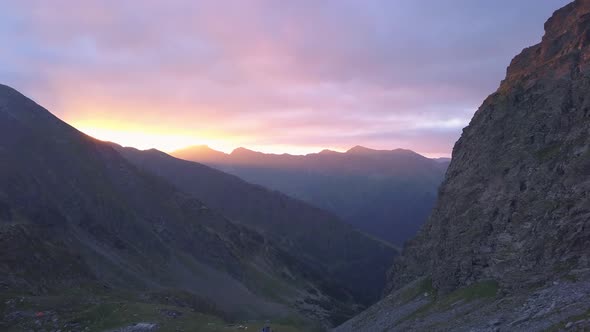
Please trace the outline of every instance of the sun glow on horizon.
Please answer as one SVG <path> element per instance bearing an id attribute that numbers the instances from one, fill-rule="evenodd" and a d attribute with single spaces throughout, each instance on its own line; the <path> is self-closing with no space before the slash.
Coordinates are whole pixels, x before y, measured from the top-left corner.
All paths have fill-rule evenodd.
<path id="1" fill-rule="evenodd" d="M 81 123 L 82 124 L 74 123 L 73 126 L 84 133 L 97 139 L 116 143 L 128 147 L 133 147 L 141 150 L 145 150 L 154 148 L 164 152 L 172 152 L 193 145 L 207 145 L 217 150 L 226 152 L 232 149 L 225 140 L 217 138 L 205 138 L 201 136 L 178 132 L 167 132 L 151 130 L 143 130 L 139 128 L 112 128 L 101 126 L 97 126 Z"/>
<path id="2" fill-rule="evenodd" d="M 275 145 L 264 145 L 233 142 L 226 138 L 201 135 L 194 135 L 189 133 L 178 131 L 165 131 L 155 128 L 151 128 L 147 129 L 133 126 L 125 127 L 108 123 L 100 123 L 78 122 L 73 121 L 72 124 L 75 128 L 88 135 L 103 141 L 113 142 L 126 147 L 132 147 L 142 150 L 155 149 L 169 153 L 188 147 L 200 145 L 206 145 L 215 150 L 227 153 L 231 153 L 235 148 L 244 147 L 258 152 L 280 154 L 287 153 L 295 155 L 302 155 L 321 151 L 324 148 L 313 146 Z M 333 150 L 342 152 L 346 149 L 333 148 Z"/>
<path id="3" fill-rule="evenodd" d="M 118 127 L 110 128 L 106 126 L 94 125 L 86 123 L 73 123 L 73 126 L 82 132 L 99 140 L 117 143 L 123 146 L 136 148 L 140 150 L 156 149 L 164 152 L 169 153 L 192 146 L 202 145 L 206 145 L 212 149 L 230 154 L 235 149 L 241 147 L 247 148 L 251 150 L 265 153 L 278 154 L 304 155 L 318 152 L 327 149 L 338 152 L 345 152 L 349 147 L 335 147 L 303 146 L 276 144 L 278 145 L 241 144 L 218 138 L 211 138 L 179 132 L 166 132 L 159 130 L 147 130 L 133 127 L 129 128 Z M 447 154 L 433 153 L 426 153 L 415 151 L 428 158 L 451 157 Z"/>

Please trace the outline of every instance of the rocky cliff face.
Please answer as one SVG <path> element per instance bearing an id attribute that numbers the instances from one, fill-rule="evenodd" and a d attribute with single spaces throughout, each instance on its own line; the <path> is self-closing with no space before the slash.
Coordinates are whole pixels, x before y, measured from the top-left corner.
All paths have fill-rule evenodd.
<path id="1" fill-rule="evenodd" d="M 540 44 L 526 49 L 512 61 L 497 92 L 486 99 L 454 147 L 453 158 L 440 192 L 440 198 L 430 219 L 417 238 L 408 245 L 404 255 L 392 272 L 393 289 L 418 276 L 431 275 L 435 287 L 447 291 L 484 279 L 493 279 L 510 288 L 541 282 L 576 268 L 589 267 L 590 238 L 590 85 L 590 1 L 575 2 L 557 11 L 545 26 L 546 32 Z"/>
<path id="2" fill-rule="evenodd" d="M 570 327 L 580 322 L 578 327 L 590 326 L 590 304 L 587 299 L 590 292 L 590 145 L 590 0 L 577 0 L 554 13 L 545 25 L 545 35 L 540 43 L 526 49 L 512 61 L 498 90 L 485 100 L 454 147 L 452 160 L 439 193 L 439 199 L 431 217 L 415 239 L 409 242 L 390 273 L 390 296 L 363 315 L 341 327 L 341 331 L 376 328 L 398 330 L 490 330 L 523 331 Z"/>

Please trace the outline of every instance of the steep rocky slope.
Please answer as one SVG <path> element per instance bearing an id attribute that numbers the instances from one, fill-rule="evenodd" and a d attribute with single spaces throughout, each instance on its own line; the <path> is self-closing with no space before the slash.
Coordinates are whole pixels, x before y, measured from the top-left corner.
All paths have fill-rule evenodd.
<path id="1" fill-rule="evenodd" d="M 357 318 L 344 325 L 340 330 L 368 330 L 373 327 L 389 330 L 481 330 L 532 331 L 554 328 L 590 326 L 590 275 L 590 0 L 578 0 L 555 12 L 545 25 L 545 34 L 540 44 L 527 48 L 512 61 L 498 90 L 486 99 L 454 147 L 453 157 L 432 216 L 416 238 L 408 243 L 402 255 L 390 272 L 392 293 L 385 300 Z"/>
<path id="2" fill-rule="evenodd" d="M 213 150 L 205 146 L 196 146 L 174 152 L 173 155 L 179 158 L 203 163 L 229 173 L 234 174 L 250 182 L 280 191 L 331 212 L 364 232 L 399 246 L 416 234 L 420 226 L 425 222 L 435 203 L 437 191 L 448 165 L 448 160 L 435 160 L 427 158 L 409 150 L 400 149 L 390 150 L 377 150 L 356 146 L 344 153 L 328 150 L 305 155 L 269 154 L 239 148 L 228 154 Z"/>
<path id="3" fill-rule="evenodd" d="M 4 311 L 15 296 L 51 296 L 59 298 L 75 290 L 100 289 L 100 294 L 108 290 L 125 299 L 150 298 L 157 294 L 167 301 L 175 297 L 167 292 L 187 292 L 195 303 L 211 303 L 209 312 L 235 318 L 306 318 L 327 324 L 334 323 L 355 311 L 361 305 L 346 289 L 336 292 L 332 289 L 340 285 L 327 276 L 317 273 L 317 268 L 293 255 L 252 229 L 231 222 L 220 213 L 157 177 L 139 169 L 119 154 L 110 144 L 96 140 L 77 131 L 13 89 L 0 85 L 0 300 L 0 330 L 19 329 L 6 323 L 19 323 L 24 311 Z M 373 240 L 377 249 L 382 245 Z M 103 311 L 106 316 L 113 311 Z"/>

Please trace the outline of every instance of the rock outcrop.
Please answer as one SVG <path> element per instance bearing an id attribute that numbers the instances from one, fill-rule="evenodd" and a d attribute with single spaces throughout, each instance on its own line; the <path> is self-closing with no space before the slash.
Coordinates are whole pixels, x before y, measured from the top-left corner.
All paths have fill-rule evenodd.
<path id="1" fill-rule="evenodd" d="M 590 295 L 590 123 L 590 0 L 577 0 L 555 12 L 545 25 L 545 35 L 539 44 L 525 49 L 512 61 L 498 90 L 485 100 L 454 147 L 452 160 L 440 190 L 437 204 L 430 218 L 416 238 L 409 242 L 390 272 L 389 295 L 380 303 L 342 327 L 339 331 L 380 329 L 391 330 L 422 330 L 533 331 L 551 328 L 557 330 L 580 320 L 581 328 L 590 326 L 590 304 L 586 297 Z M 409 313 L 402 314 L 410 305 L 415 305 Z M 410 286 L 422 279 L 420 287 Z"/>
<path id="2" fill-rule="evenodd" d="M 392 288 L 398 288 L 415 277 L 429 275 L 438 289 L 448 291 L 484 279 L 492 279 L 509 288 L 525 287 L 567 274 L 572 268 L 589 268 L 590 249 L 590 1 L 582 0 L 573 3 L 557 11 L 545 26 L 546 32 L 540 44 L 526 49 L 513 60 L 499 89 L 485 100 L 454 147 L 453 158 L 440 191 L 437 205 L 430 219 L 418 236 L 407 247 L 392 272 Z"/>

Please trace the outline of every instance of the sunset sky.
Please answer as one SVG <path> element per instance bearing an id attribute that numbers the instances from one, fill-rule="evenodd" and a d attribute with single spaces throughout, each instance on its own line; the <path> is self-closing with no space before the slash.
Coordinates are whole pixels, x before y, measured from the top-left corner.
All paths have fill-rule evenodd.
<path id="1" fill-rule="evenodd" d="M 408 148 L 429 156 L 449 156 L 454 143 L 483 99 L 496 89 L 511 58 L 523 48 L 538 42 L 543 34 L 543 24 L 553 11 L 570 1 L 563 0 L 501 0 L 487 1 L 465 0 L 316 0 L 154 1 L 56 0 L 46 1 L 4 0 L 0 17 L 0 82 L 14 87 L 79 129 L 95 137 L 141 148 L 153 147 L 167 151 L 201 143 L 226 152 L 240 146 L 267 152 L 308 153 L 327 148 L 342 150 L 358 144 L 381 149 Z"/>

